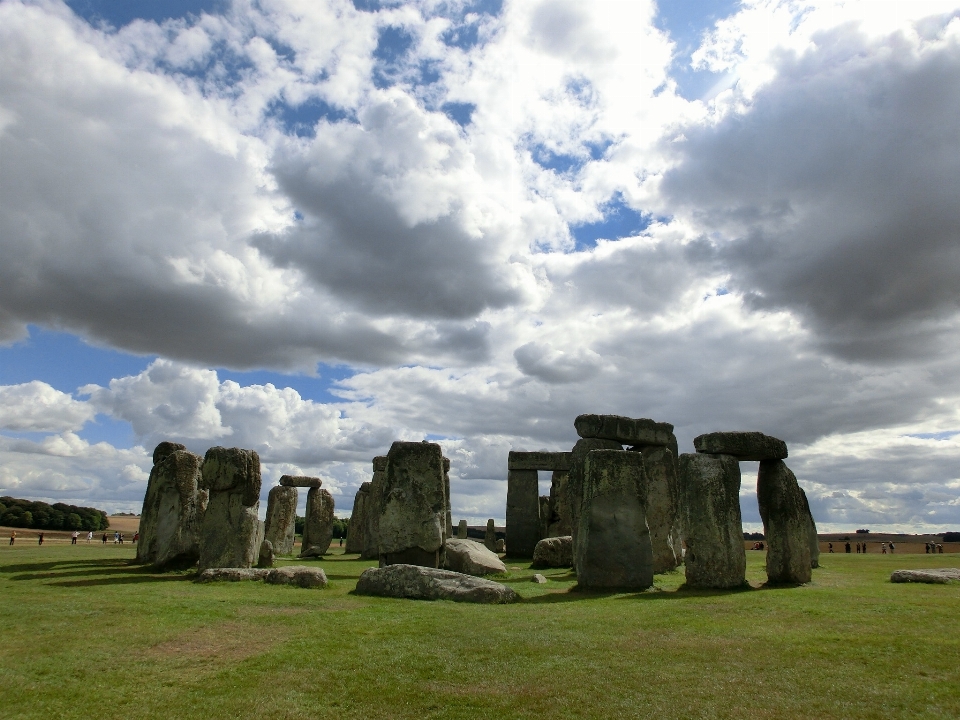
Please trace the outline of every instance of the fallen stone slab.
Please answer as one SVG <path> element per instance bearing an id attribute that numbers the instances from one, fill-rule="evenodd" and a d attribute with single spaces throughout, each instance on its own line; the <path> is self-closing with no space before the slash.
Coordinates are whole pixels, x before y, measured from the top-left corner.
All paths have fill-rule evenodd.
<path id="1" fill-rule="evenodd" d="M 262 580 L 272 571 L 270 569 L 256 568 L 208 568 L 201 571 L 196 578 L 195 581 L 199 583 L 204 583 L 224 581 L 228 582 Z"/>
<path id="2" fill-rule="evenodd" d="M 303 588 L 325 588 L 328 582 L 323 569 L 304 566 L 285 566 L 270 570 L 264 578 L 264 583 L 276 585 L 288 585 Z"/>
<path id="3" fill-rule="evenodd" d="M 472 540 L 452 538 L 445 542 L 446 569 L 456 572 L 474 576 L 480 576 L 506 572 L 506 567 L 496 554 L 480 543 Z"/>
<path id="4" fill-rule="evenodd" d="M 466 602 L 490 604 L 504 604 L 519 601 L 519 595 L 512 589 L 500 583 L 451 571 L 406 564 L 396 564 L 378 568 L 370 568 L 362 573 L 357 584 L 356 593 L 361 595 L 428 600 L 451 600 L 457 602 Z"/>
<path id="5" fill-rule="evenodd" d="M 908 570 L 896 570 L 891 575 L 890 581 L 893 583 L 914 583 L 945 584 L 951 581 L 960 581 L 960 568 L 938 568 L 936 569 Z"/>
<path id="6" fill-rule="evenodd" d="M 584 414 L 577 417 L 574 422 L 577 435 L 582 438 L 597 438 L 615 441 L 623 445 L 654 445 L 674 447 L 677 441 L 673 433 L 674 426 L 670 423 L 658 422 L 645 418 L 637 419 L 613 415 Z"/>
<path id="7" fill-rule="evenodd" d="M 284 475 L 280 479 L 280 486 L 289 487 L 318 488 L 322 486 L 322 480 L 316 477 Z"/>
<path id="8" fill-rule="evenodd" d="M 573 563 L 573 536 L 561 536 L 543 539 L 538 542 L 534 552 L 532 567 L 537 568 L 554 568 L 571 567 Z"/>
<path id="9" fill-rule="evenodd" d="M 733 456 L 742 461 L 782 460 L 788 457 L 788 452 L 786 443 L 780 439 L 757 432 L 738 432 L 718 432 L 701 435 L 694 439 L 694 445 L 697 453 L 714 454 L 721 454 Z"/>
<path id="10" fill-rule="evenodd" d="M 556 471 L 569 471 L 570 452 L 530 452 L 510 451 L 508 455 L 508 470 L 533 470 Z"/>

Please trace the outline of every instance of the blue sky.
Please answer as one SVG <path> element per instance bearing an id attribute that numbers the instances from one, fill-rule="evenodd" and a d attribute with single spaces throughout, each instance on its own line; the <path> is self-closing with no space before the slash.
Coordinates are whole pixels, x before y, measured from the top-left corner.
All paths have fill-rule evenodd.
<path id="1" fill-rule="evenodd" d="M 503 517 L 505 456 L 510 449 L 566 449 L 575 441 L 572 420 L 580 412 L 607 412 L 672 422 L 684 452 L 697 434 L 720 429 L 759 429 L 787 440 L 791 463 L 824 527 L 932 528 L 960 524 L 960 405 L 956 241 L 960 238 L 955 153 L 960 4 L 946 0 L 891 6 L 862 2 L 614 2 L 312 3 L 308 7 L 217 2 L 68 2 L 69 9 L 11 0 L 0 7 L 0 402 L 0 493 L 131 510 L 140 504 L 155 442 L 176 439 L 198 452 L 217 443 L 254 447 L 264 460 L 265 491 L 284 471 L 321 475 L 345 513 L 371 462 L 394 439 L 438 438 L 453 462 L 455 514 L 475 521 Z M 744 518 L 757 523 L 749 470 L 744 468 Z"/>

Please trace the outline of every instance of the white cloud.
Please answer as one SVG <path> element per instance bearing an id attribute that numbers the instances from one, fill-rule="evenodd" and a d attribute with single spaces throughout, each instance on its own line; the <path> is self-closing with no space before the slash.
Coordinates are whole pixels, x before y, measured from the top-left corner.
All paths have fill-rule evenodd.
<path id="1" fill-rule="evenodd" d="M 0 429 L 13 431 L 48 432 L 59 432 L 77 430 L 94 417 L 96 411 L 90 404 L 76 400 L 68 394 L 57 390 L 46 383 L 39 381 L 32 381 L 25 384 L 0 386 Z"/>

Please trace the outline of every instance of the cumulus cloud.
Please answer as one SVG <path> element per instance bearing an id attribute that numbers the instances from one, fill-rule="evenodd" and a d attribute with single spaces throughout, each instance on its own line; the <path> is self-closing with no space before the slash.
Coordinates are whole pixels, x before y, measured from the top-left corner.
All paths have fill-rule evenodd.
<path id="1" fill-rule="evenodd" d="M 61 432 L 77 430 L 94 417 L 96 411 L 90 404 L 76 400 L 69 394 L 58 391 L 46 383 L 39 381 L 32 381 L 18 385 L 0 386 L 0 428 L 13 431 L 52 432 Z"/>

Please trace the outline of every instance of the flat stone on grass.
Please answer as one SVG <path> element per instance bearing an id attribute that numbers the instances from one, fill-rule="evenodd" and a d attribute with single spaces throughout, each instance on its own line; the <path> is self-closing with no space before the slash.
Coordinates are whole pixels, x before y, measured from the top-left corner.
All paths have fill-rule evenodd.
<path id="1" fill-rule="evenodd" d="M 906 570 L 899 570 L 892 572 L 890 580 L 893 583 L 914 583 L 945 584 L 951 581 L 960 581 L 960 568 L 938 568 L 936 569 Z"/>
<path id="2" fill-rule="evenodd" d="M 361 595 L 428 600 L 451 600 L 457 602 L 465 602 L 489 604 L 503 604 L 516 602 L 520 597 L 513 589 L 497 582 L 450 571 L 414 565 L 396 564 L 378 568 L 370 568 L 362 573 L 357 584 L 356 593 Z"/>

